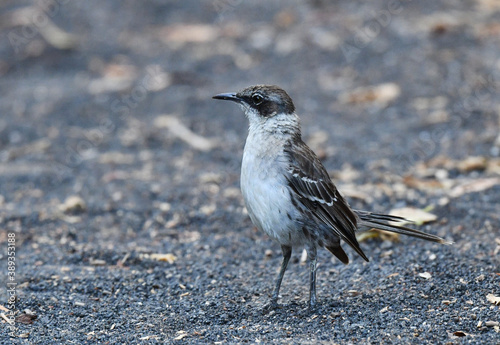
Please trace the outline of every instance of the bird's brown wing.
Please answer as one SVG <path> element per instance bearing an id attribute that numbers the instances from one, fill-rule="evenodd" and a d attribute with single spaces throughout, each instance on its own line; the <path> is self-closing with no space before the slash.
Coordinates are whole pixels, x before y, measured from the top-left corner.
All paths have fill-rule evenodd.
<path id="1" fill-rule="evenodd" d="M 330 178 L 326 170 L 320 161 L 311 149 L 299 138 L 285 148 L 285 152 L 289 157 L 290 165 L 287 178 L 289 185 L 299 197 L 299 201 L 312 213 L 317 220 L 332 229 L 333 232 L 352 247 L 362 258 L 368 261 L 368 259 L 361 249 L 355 236 L 355 232 L 357 228 L 357 217 L 353 212 L 348 204 L 340 194 Z"/>

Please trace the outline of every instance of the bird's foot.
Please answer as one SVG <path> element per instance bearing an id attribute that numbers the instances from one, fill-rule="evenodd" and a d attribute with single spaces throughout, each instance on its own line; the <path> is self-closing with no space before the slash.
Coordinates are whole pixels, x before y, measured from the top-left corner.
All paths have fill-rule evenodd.
<path id="1" fill-rule="evenodd" d="M 263 314 L 266 314 L 279 308 L 281 308 L 280 307 L 276 300 L 272 299 L 267 305 L 265 305 L 262 311 Z"/>
<path id="2" fill-rule="evenodd" d="M 314 313 L 316 310 L 318 305 L 317 300 L 315 297 L 310 299 L 308 305 L 308 309 L 310 313 Z"/>

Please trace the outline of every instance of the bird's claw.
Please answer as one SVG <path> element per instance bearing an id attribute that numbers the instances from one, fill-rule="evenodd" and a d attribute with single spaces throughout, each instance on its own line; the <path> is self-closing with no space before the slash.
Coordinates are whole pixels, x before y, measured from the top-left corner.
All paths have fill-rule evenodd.
<path id="1" fill-rule="evenodd" d="M 317 305 L 315 304 L 311 304 L 309 303 L 308 307 L 308 311 L 311 313 L 315 313 L 317 308 Z"/>
<path id="2" fill-rule="evenodd" d="M 279 308 L 280 308 L 279 304 L 274 300 L 271 301 L 271 302 L 264 306 L 263 311 L 262 309 L 263 314 L 266 314 L 270 312 Z"/>
<path id="3" fill-rule="evenodd" d="M 316 311 L 317 307 L 318 306 L 316 297 L 314 297 L 309 300 L 308 307 L 309 312 L 314 313 Z"/>

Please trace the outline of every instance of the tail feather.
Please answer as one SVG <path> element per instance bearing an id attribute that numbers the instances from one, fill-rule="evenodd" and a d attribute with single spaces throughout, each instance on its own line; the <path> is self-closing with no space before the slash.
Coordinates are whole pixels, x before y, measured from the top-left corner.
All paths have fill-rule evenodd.
<path id="1" fill-rule="evenodd" d="M 347 255 L 340 245 L 339 244 L 335 245 L 327 246 L 326 249 L 336 256 L 342 263 L 347 264 L 349 263 L 349 259 Z M 367 259 L 366 259 L 367 261 L 369 260 Z"/>
<path id="2" fill-rule="evenodd" d="M 359 228 L 373 228 L 401 234 L 443 244 L 450 244 L 452 243 L 440 237 L 417 230 L 401 225 L 395 225 L 387 223 L 389 222 L 407 222 L 412 223 L 412 222 L 401 217 L 389 215 L 370 213 L 368 212 L 355 210 L 354 212 L 359 216 L 360 220 L 358 224 Z"/>
<path id="3" fill-rule="evenodd" d="M 414 223 L 413 221 L 406 219 L 403 217 L 392 215 L 373 213 L 368 212 L 364 211 L 355 211 L 362 220 L 382 221 L 403 222 L 410 223 Z"/>

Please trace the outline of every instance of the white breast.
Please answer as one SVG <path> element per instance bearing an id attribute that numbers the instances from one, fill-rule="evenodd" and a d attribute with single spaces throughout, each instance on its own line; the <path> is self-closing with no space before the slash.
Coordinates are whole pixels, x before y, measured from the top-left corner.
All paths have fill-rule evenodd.
<path id="1" fill-rule="evenodd" d="M 251 133 L 247 137 L 243 158 L 241 176 L 241 187 L 244 200 L 251 219 L 255 226 L 266 233 L 281 244 L 292 245 L 302 244 L 305 239 L 295 220 L 300 217 L 292 204 L 285 175 L 287 169 L 287 165 L 283 151 L 283 141 L 275 141 L 266 136 L 266 141 L 262 141 L 262 133 Z M 264 142 L 269 144 L 264 146 Z"/>

